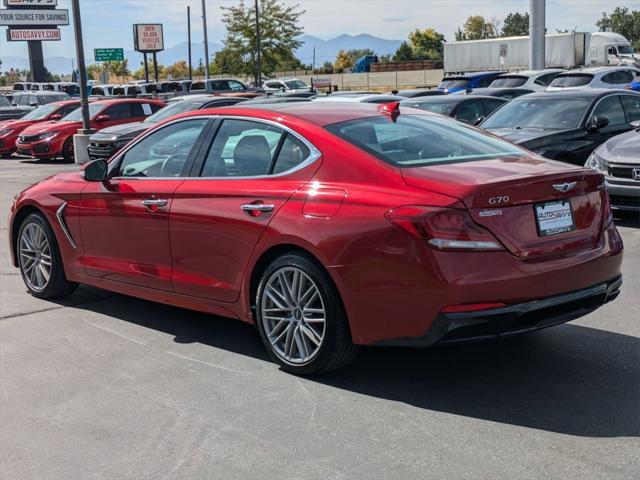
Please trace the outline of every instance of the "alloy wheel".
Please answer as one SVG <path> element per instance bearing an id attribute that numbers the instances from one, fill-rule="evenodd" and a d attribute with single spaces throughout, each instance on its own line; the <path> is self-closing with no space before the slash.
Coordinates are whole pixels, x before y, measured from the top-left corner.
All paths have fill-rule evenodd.
<path id="1" fill-rule="evenodd" d="M 20 264 L 23 276 L 29 288 L 38 292 L 43 291 L 47 286 L 51 278 L 52 264 L 52 258 L 51 247 L 43 228 L 39 225 L 35 223 L 30 223 L 22 230 L 19 242 L 19 254 Z"/>
<path id="2" fill-rule="evenodd" d="M 295 267 L 284 267 L 275 271 L 269 278 L 265 286 L 260 307 L 262 325 L 267 338 L 273 350 L 284 362 L 294 365 L 302 365 L 310 362 L 316 357 L 322 347 L 326 329 L 326 311 L 320 290 L 314 281 L 302 269 Z"/>

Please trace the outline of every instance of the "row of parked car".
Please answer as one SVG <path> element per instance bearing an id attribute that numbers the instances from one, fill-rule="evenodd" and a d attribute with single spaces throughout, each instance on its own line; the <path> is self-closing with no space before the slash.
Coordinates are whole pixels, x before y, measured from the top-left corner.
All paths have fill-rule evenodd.
<path id="1" fill-rule="evenodd" d="M 577 86 L 551 91 L 535 91 L 521 85 L 537 85 L 549 72 L 521 72 L 517 74 L 503 74 L 495 77 L 489 87 L 469 88 L 450 93 L 426 94 L 434 91 L 417 90 L 380 94 L 372 92 L 338 92 L 322 97 L 306 91 L 269 97 L 244 96 L 235 93 L 222 95 L 194 94 L 172 98 L 166 102 L 149 98 L 93 99 L 90 104 L 91 128 L 97 131 L 90 139 L 89 154 L 92 159 L 110 157 L 140 133 L 172 116 L 193 110 L 226 107 L 242 102 L 246 106 L 269 108 L 269 104 L 289 102 L 310 102 L 334 105 L 356 102 L 377 104 L 399 102 L 400 108 L 420 109 L 449 116 L 466 123 L 478 126 L 546 157 L 578 165 L 586 164 L 607 174 L 609 184 L 619 184 L 621 190 L 613 196 L 615 203 L 622 207 L 634 207 L 639 203 L 638 192 L 640 177 L 640 135 L 636 135 L 640 124 L 640 94 L 629 90 L 612 88 L 606 89 Z M 78 100 L 62 100 L 38 108 L 19 120 L 0 122 L 0 154 L 16 153 L 36 158 L 62 157 L 69 162 L 74 158 L 72 136 L 82 126 Z M 611 138 L 632 130 L 617 147 L 604 146 L 594 154 L 595 149 Z M 624 148 L 626 153 L 618 155 L 618 148 Z"/>

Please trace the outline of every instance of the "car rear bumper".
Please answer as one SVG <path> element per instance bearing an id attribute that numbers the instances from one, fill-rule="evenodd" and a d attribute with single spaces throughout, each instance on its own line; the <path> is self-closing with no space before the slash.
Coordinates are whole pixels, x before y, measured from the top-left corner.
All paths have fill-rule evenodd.
<path id="1" fill-rule="evenodd" d="M 446 344 L 482 340 L 508 336 L 540 329 L 564 323 L 578 318 L 590 313 L 618 296 L 623 278 L 619 276 L 609 281 L 576 291 L 536 300 L 480 311 L 453 313 L 442 313 L 438 316 L 424 336 L 395 339 L 379 342 L 378 345 L 399 346 L 414 346 L 423 347 L 435 344 Z"/>

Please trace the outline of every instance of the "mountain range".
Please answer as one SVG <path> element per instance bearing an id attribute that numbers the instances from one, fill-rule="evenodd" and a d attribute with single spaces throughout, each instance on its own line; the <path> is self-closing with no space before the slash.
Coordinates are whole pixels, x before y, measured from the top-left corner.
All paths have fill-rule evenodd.
<path id="1" fill-rule="evenodd" d="M 314 48 L 315 52 L 316 66 L 321 66 L 325 61 L 334 61 L 339 50 L 360 49 L 368 48 L 379 54 L 394 53 L 403 41 L 384 39 L 367 34 L 353 35 L 343 34 L 331 39 L 325 40 L 309 35 L 298 37 L 304 43 L 296 52 L 296 56 L 305 64 L 312 64 Z M 182 42 L 157 54 L 158 62 L 164 65 L 170 65 L 179 60 L 186 60 L 188 53 L 188 42 Z M 56 56 L 45 58 L 45 65 L 52 73 L 63 74 L 69 74 L 75 61 L 74 57 Z M 12 68 L 29 69 L 28 58 L 11 56 L 3 57 L 2 70 L 8 70 Z M 204 43 L 192 43 L 192 60 L 194 67 L 198 65 L 199 59 L 204 58 Z M 143 58 L 142 54 L 128 49 L 124 55 L 129 61 L 130 69 L 136 69 Z M 211 55 L 223 48 L 220 43 L 209 42 L 209 54 Z M 93 51 L 85 53 L 88 64 L 93 63 Z"/>

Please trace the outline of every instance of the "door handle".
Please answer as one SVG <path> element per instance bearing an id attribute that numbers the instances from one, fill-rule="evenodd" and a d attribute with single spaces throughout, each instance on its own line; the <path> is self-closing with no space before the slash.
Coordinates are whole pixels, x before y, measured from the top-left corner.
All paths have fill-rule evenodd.
<path id="1" fill-rule="evenodd" d="M 168 201 L 165 199 L 146 199 L 141 203 L 145 206 L 152 206 L 163 207 L 167 205 Z"/>
<path id="2" fill-rule="evenodd" d="M 269 212 L 273 211 L 275 207 L 274 205 L 266 204 L 245 204 L 240 206 L 243 211 L 250 212 Z"/>

